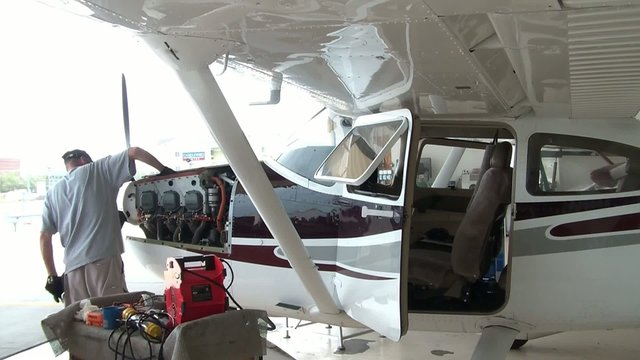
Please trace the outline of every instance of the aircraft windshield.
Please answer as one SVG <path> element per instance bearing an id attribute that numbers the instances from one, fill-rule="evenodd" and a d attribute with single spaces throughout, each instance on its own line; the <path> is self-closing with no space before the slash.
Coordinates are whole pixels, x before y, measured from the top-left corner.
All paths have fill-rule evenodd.
<path id="1" fill-rule="evenodd" d="M 330 182 L 320 182 L 314 179 L 314 173 L 334 148 L 336 143 L 337 129 L 333 121 L 327 118 L 324 111 L 302 126 L 300 130 L 294 135 L 292 140 L 279 155 L 275 157 L 276 162 L 297 174 L 305 178 L 328 186 Z"/>
<path id="2" fill-rule="evenodd" d="M 313 179 L 314 174 L 315 172 L 322 162 L 329 154 L 333 150 L 333 146 L 308 146 L 300 148 L 289 149 L 278 157 L 276 161 L 293 172 L 308 179 Z"/>

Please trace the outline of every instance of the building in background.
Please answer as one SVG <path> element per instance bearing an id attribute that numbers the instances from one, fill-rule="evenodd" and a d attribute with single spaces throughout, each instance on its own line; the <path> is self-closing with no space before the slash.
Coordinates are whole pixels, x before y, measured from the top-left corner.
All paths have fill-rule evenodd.
<path id="1" fill-rule="evenodd" d="M 199 149 L 190 149 L 186 151 L 175 151 L 176 170 L 182 170 L 223 164 L 227 164 L 228 162 L 221 149 L 217 147 L 204 148 L 202 147 Z"/>
<path id="2" fill-rule="evenodd" d="M 0 158 L 0 173 L 5 173 L 14 172 L 19 173 L 20 171 L 20 161 L 19 159 L 11 158 Z"/>
<path id="3" fill-rule="evenodd" d="M 49 168 L 47 169 L 46 180 L 46 184 L 44 189 L 44 193 L 50 189 L 60 180 L 67 174 L 66 170 Z M 43 190 L 42 186 L 38 186 L 38 193 Z"/>

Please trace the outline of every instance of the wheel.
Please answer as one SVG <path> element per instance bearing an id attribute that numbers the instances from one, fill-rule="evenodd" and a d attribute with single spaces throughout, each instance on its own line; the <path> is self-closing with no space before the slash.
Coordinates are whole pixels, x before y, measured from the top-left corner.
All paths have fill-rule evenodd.
<path id="1" fill-rule="evenodd" d="M 516 339 L 515 339 L 511 347 L 511 350 L 517 350 L 519 349 L 528 342 L 528 340 Z"/>

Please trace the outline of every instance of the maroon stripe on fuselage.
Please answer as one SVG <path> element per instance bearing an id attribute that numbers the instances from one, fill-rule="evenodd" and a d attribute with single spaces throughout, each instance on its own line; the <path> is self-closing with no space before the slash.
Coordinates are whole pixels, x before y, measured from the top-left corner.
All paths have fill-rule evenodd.
<path id="1" fill-rule="evenodd" d="M 275 192 L 281 201 L 294 227 L 302 239 L 328 239 L 360 237 L 380 234 L 401 229 L 403 208 L 398 206 L 381 205 L 370 202 L 358 201 L 318 192 L 298 185 L 284 178 L 265 165 L 265 171 L 272 184 Z M 234 196 L 232 227 L 232 237 L 251 238 L 273 238 L 270 232 L 240 183 L 238 184 Z M 362 217 L 362 210 L 363 206 L 373 209 L 393 212 L 396 216 L 389 218 L 373 216 Z"/>
<path id="2" fill-rule="evenodd" d="M 291 267 L 288 261 L 278 257 L 274 254 L 275 246 L 232 245 L 232 250 L 231 254 L 215 254 L 221 257 L 236 261 L 279 267 Z"/>
<path id="3" fill-rule="evenodd" d="M 154 175 L 142 178 L 142 179 L 135 181 L 135 185 L 141 185 L 156 182 L 162 180 L 167 180 L 189 176 L 200 175 L 206 172 L 211 170 L 215 171 L 214 174 L 232 170 L 229 166 L 225 165 L 217 165 L 219 166 L 197 168 L 193 169 L 178 171 L 172 174 L 164 175 Z"/>
<path id="4" fill-rule="evenodd" d="M 257 265 L 269 266 L 283 268 L 291 268 L 289 262 L 275 255 L 276 246 L 233 245 L 233 250 L 231 254 L 216 253 L 217 256 L 235 261 L 249 263 Z M 331 272 L 335 272 L 349 277 L 368 280 L 388 280 L 392 278 L 378 276 L 366 274 L 343 268 L 335 264 L 316 264 L 319 271 Z"/>
<path id="5" fill-rule="evenodd" d="M 182 171 L 167 175 L 157 175 L 146 177 L 136 181 L 136 185 L 141 185 L 161 180 L 171 179 L 173 178 L 191 176 L 200 174 L 207 170 L 207 168 L 196 168 L 198 169 L 188 170 Z"/>
<path id="6" fill-rule="evenodd" d="M 345 269 L 338 266 L 337 267 L 337 273 L 349 277 L 366 280 L 390 280 L 394 278 L 383 277 L 356 272 L 351 270 Z"/>
<path id="7" fill-rule="evenodd" d="M 533 203 L 517 203 L 516 210 L 516 221 L 553 216 L 580 212 L 603 209 L 640 203 L 640 197 L 635 197 L 613 198 L 592 200 L 572 201 L 539 202 Z"/>
<path id="8" fill-rule="evenodd" d="M 579 221 L 570 223 L 563 224 L 553 227 L 550 231 L 551 236 L 561 237 L 578 236 L 590 234 L 607 233 L 635 230 L 640 229 L 640 213 L 634 213 L 636 214 L 631 214 Z"/>

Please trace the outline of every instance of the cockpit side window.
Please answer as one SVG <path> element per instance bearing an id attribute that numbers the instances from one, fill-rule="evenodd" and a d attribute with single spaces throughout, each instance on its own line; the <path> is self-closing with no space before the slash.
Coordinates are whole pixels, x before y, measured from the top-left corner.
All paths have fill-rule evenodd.
<path id="1" fill-rule="evenodd" d="M 588 194 L 593 193 L 623 192 L 640 190 L 640 149 L 625 144 L 599 139 L 565 135 L 540 133 L 532 135 L 529 141 L 529 147 L 527 181 L 527 191 L 534 195 Z"/>
<path id="2" fill-rule="evenodd" d="M 406 134 L 399 138 L 391 148 L 384 156 L 383 160 L 370 177 L 362 184 L 358 186 L 347 186 L 348 191 L 358 193 L 374 194 L 396 199 L 400 195 L 403 181 L 403 162 L 406 145 Z"/>

